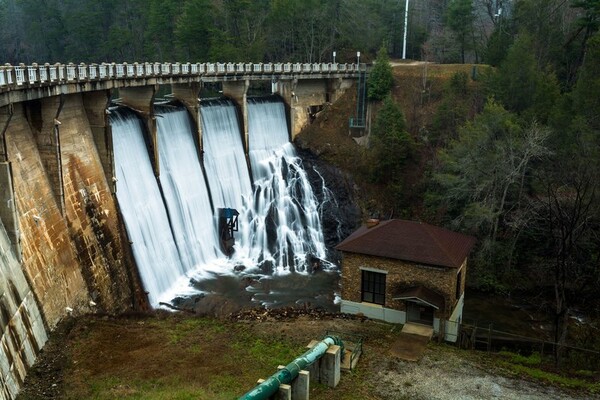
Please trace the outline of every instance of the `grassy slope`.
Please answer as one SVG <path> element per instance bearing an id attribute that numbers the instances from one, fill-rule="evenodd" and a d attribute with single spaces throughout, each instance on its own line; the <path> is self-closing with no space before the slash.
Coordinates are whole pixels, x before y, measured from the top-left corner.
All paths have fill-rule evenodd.
<path id="1" fill-rule="evenodd" d="M 37 365 L 30 373 L 25 389 L 18 400 L 37 400 L 49 398 L 76 399 L 234 399 L 252 388 L 259 378 L 265 378 L 276 372 L 277 365 L 288 363 L 304 352 L 310 340 L 322 338 L 327 330 L 340 329 L 369 336 L 372 344 L 383 344 L 389 334 L 389 326 L 377 323 L 331 319 L 311 321 L 302 317 L 293 321 L 274 322 L 232 321 L 158 313 L 159 314 L 128 317 L 82 317 L 70 323 L 70 327 L 54 334 Z M 311 387 L 311 397 L 335 399 L 375 399 L 370 395 L 369 366 L 373 363 L 374 351 L 369 344 L 370 354 L 361 363 L 368 368 L 343 377 L 344 385 L 335 391 L 318 384 Z M 63 359 L 60 363 L 49 362 L 56 357 Z"/>
<path id="2" fill-rule="evenodd" d="M 342 374 L 340 385 L 333 390 L 320 384 L 311 384 L 310 398 L 336 400 L 409 399 L 392 385 L 382 385 L 382 378 L 396 374 L 403 377 L 399 385 L 411 376 L 411 369 L 420 370 L 422 374 L 436 373 L 440 377 L 452 377 L 458 369 L 468 366 L 467 370 L 488 378 L 490 373 L 513 376 L 524 376 L 528 379 L 576 389 L 581 394 L 598 393 L 600 386 L 584 380 L 563 382 L 550 375 L 538 376 L 524 371 L 519 360 L 513 362 L 503 354 L 497 356 L 461 350 L 445 345 L 431 343 L 421 363 L 403 363 L 390 356 L 390 349 L 400 331 L 397 326 L 366 320 L 350 320 L 316 315 L 293 318 L 260 317 L 262 312 L 256 312 L 258 318 L 226 320 L 162 313 L 124 317 L 81 317 L 68 323 L 68 329 L 59 329 L 51 338 L 38 363 L 31 372 L 19 400 L 64 399 L 141 399 L 148 400 L 234 399 L 252 388 L 258 378 L 266 378 L 276 371 L 277 365 L 288 363 L 305 351 L 305 347 L 311 339 L 318 339 L 331 330 L 364 337 L 364 352 L 355 371 Z M 542 390 L 535 386 L 527 392 Z M 60 363 L 52 363 L 57 358 L 63 359 Z"/>

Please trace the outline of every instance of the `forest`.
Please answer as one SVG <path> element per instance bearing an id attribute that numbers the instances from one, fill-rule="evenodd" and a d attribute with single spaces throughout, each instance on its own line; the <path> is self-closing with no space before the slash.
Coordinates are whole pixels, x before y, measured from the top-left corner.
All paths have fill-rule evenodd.
<path id="1" fill-rule="evenodd" d="M 477 20 L 473 1 L 449 1 L 445 19 L 458 46 L 461 60 L 482 61 L 492 67 L 473 69 L 473 73 L 458 72 L 451 76 L 436 100 L 430 95 L 419 100 L 422 108 L 429 102 L 438 102 L 433 117 L 417 126 L 404 117 L 390 78 L 399 78 L 389 65 L 387 48 L 383 47 L 369 76 L 369 93 L 373 105 L 380 107 L 372 125 L 370 149 L 365 155 L 371 159 L 365 168 L 370 180 L 386 187 L 388 207 L 397 215 L 433 222 L 477 236 L 478 244 L 471 261 L 471 286 L 490 292 L 529 297 L 553 316 L 554 340 L 557 344 L 571 340 L 597 349 L 600 344 L 593 330 L 570 332 L 573 313 L 577 308 L 597 317 L 600 307 L 600 153 L 600 32 L 600 1 L 553 1 L 524 0 L 512 2 L 510 10 L 497 16 L 487 40 L 480 47 L 477 41 L 463 41 L 464 37 L 477 36 L 475 25 L 463 23 Z M 417 186 L 407 178 L 416 165 L 424 166 L 422 178 Z M 453 29 L 452 21 L 460 16 L 464 22 Z"/>
<path id="2" fill-rule="evenodd" d="M 565 341 L 570 313 L 575 307 L 597 315 L 600 308 L 600 32 L 600 0 L 410 0 L 407 30 L 407 59 L 437 63 L 462 63 L 481 64 L 477 74 L 455 73 L 438 98 L 421 100 L 438 102 L 433 117 L 418 127 L 406 120 L 393 88 L 395 76 L 388 61 L 402 56 L 405 0 L 0 0 L 0 63 L 62 62 L 183 61 L 272 61 L 331 62 L 335 50 L 338 62 L 354 62 L 358 50 L 366 62 L 377 60 L 369 75 L 369 98 L 376 113 L 372 125 L 370 147 L 364 152 L 363 172 L 369 182 L 384 188 L 388 206 L 397 216 L 425 220 L 477 236 L 479 242 L 471 263 L 471 285 L 479 289 L 509 295 L 520 291 L 543 299 L 555 317 L 555 342 Z M 408 204 L 405 197 L 407 172 L 415 165 L 422 165 L 422 176 Z M 597 334 L 585 339 L 600 346 Z"/>
<path id="3" fill-rule="evenodd" d="M 402 56 L 405 0 L 114 0 L 0 0 L 0 61 L 12 63 L 175 61 L 203 62 L 208 61 L 271 61 L 330 62 L 335 50 L 339 62 L 354 61 L 357 51 L 361 51 L 367 61 L 372 58 L 383 42 L 392 58 Z M 409 6 L 407 58 L 420 59 L 424 56 L 435 62 L 461 62 L 471 58 L 476 62 L 482 61 L 486 44 L 494 28 L 501 21 L 497 14 L 508 15 L 512 1 L 500 0 L 449 1 L 445 0 L 411 0 Z"/>

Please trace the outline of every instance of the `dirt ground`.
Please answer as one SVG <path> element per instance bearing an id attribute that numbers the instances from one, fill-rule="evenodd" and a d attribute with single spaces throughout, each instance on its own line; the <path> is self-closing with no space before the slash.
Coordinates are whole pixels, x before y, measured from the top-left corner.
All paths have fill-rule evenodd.
<path id="1" fill-rule="evenodd" d="M 64 321 L 52 335 L 37 364 L 29 374 L 19 400 L 64 399 L 234 399 L 253 387 L 256 379 L 270 375 L 278 364 L 286 364 L 302 353 L 310 340 L 322 338 L 325 333 L 334 331 L 350 342 L 360 336 L 364 341 L 364 352 L 355 371 L 343 373 L 340 385 L 333 390 L 317 384 L 311 387 L 311 399 L 347 399 L 585 399 L 594 397 L 587 393 L 578 393 L 509 376 L 501 371 L 490 371 L 489 363 L 481 362 L 482 353 L 469 352 L 431 342 L 419 362 L 404 362 L 393 356 L 391 348 L 399 336 L 399 326 L 354 317 L 307 310 L 286 309 L 268 312 L 261 310 L 248 311 L 218 320 L 175 313 L 158 312 L 152 314 L 119 316 L 85 316 Z"/>

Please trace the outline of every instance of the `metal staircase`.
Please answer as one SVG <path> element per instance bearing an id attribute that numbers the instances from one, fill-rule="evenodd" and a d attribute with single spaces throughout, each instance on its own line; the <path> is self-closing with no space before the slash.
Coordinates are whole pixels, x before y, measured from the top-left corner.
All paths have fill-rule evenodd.
<path id="1" fill-rule="evenodd" d="M 366 99 L 367 85 L 366 87 L 367 79 L 367 75 L 366 64 L 364 70 L 359 63 L 358 70 L 357 98 L 356 116 L 350 118 L 349 123 L 350 128 L 362 129 L 366 129 L 366 110 L 367 108 Z"/>

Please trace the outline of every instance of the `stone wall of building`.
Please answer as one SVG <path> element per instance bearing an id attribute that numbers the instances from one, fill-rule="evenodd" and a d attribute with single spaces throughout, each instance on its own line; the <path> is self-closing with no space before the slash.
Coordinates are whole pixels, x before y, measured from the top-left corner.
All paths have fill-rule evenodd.
<path id="1" fill-rule="evenodd" d="M 421 285 L 435 291 L 444 296 L 446 305 L 445 310 L 440 310 L 434 315 L 438 318 L 447 318 L 456 304 L 456 287 L 458 270 L 454 268 L 435 267 L 410 263 L 404 261 L 345 252 L 342 259 L 342 299 L 361 303 L 361 281 L 362 277 L 361 268 L 378 271 L 387 272 L 386 279 L 386 290 L 385 307 L 405 311 L 404 301 L 393 300 L 394 295 L 401 290 Z M 464 286 L 464 278 L 466 274 L 466 264 L 464 264 L 462 277 Z"/>

